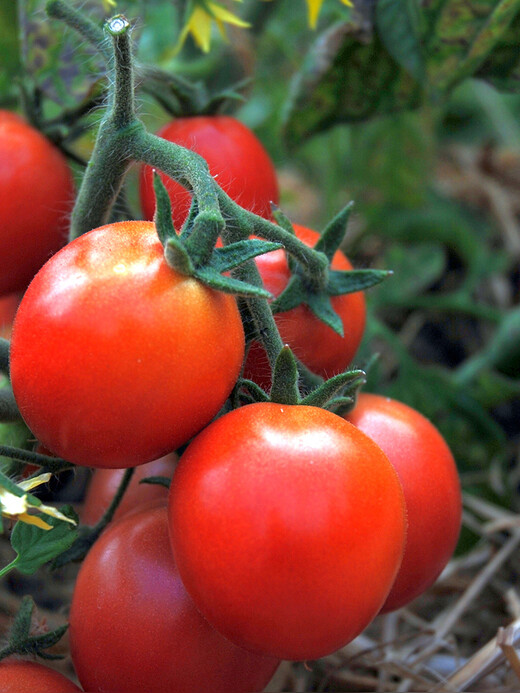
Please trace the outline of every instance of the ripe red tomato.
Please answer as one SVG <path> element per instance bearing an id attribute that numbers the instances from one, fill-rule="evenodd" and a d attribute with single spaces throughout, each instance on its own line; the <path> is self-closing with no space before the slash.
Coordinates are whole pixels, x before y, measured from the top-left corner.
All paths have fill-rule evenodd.
<path id="1" fill-rule="evenodd" d="M 159 459 L 137 467 L 127 488 L 122 500 L 113 516 L 113 522 L 138 507 L 160 501 L 167 502 L 168 490 L 165 486 L 139 482 L 147 477 L 160 476 L 171 478 L 177 461 L 177 456 L 172 453 Z M 108 508 L 120 485 L 125 469 L 96 469 L 89 484 L 84 503 L 79 513 L 80 519 L 82 523 L 93 526 L 97 523 Z"/>
<path id="2" fill-rule="evenodd" d="M 244 648 L 285 659 L 300 660 L 313 659 L 331 653 L 358 635 L 378 613 L 391 587 L 400 564 L 405 541 L 406 523 L 402 490 L 396 474 L 383 452 L 366 436 L 335 414 L 314 407 L 259 403 L 233 410 L 208 426 L 191 442 L 180 461 L 171 484 L 169 504 L 170 534 L 175 558 L 185 587 L 204 616 L 223 635 Z"/>
<path id="3" fill-rule="evenodd" d="M 407 508 L 408 524 L 407 542 L 402 564 L 393 587 L 383 607 L 383 611 L 391 611 L 405 605 L 424 591 L 433 583 L 447 563 L 455 548 L 460 530 L 462 509 L 460 484 L 454 459 L 445 441 L 431 422 L 414 409 L 398 401 L 378 395 L 361 393 L 355 408 L 346 418 L 376 442 L 386 454 L 398 473 L 403 489 Z"/>
<path id="4" fill-rule="evenodd" d="M 167 265 L 153 223 L 133 221 L 106 225 L 79 237 L 52 257 L 38 273 L 25 294 L 16 315 L 11 344 L 11 382 L 22 417 L 39 441 L 52 452 L 79 465 L 122 468 L 149 462 L 181 446 L 216 415 L 235 384 L 244 356 L 244 333 L 235 297 L 205 287 L 197 280 L 181 275 Z"/>
<path id="5" fill-rule="evenodd" d="M 231 643 L 214 630 L 199 613 L 184 588 L 176 568 L 169 543 L 166 507 L 156 507 L 127 515 L 107 528 L 88 554 L 79 572 L 73 596 L 69 630 L 72 658 L 79 679 L 85 690 L 136 693 L 147 691 L 186 693 L 206 690 L 212 693 L 236 693 L 262 690 L 273 674 L 278 664 L 277 660 L 245 652 Z"/>
<path id="6" fill-rule="evenodd" d="M 307 306 L 301 305 L 293 309 L 275 315 L 275 320 L 283 342 L 289 345 L 297 357 L 312 371 L 326 378 L 344 371 L 350 363 L 359 346 L 364 332 L 366 313 L 365 299 L 363 291 L 331 298 L 332 306 L 342 320 L 344 336 L 340 336 L 315 316 Z M 281 294 L 289 281 L 290 275 L 285 251 L 281 249 L 257 256 L 256 260 L 264 285 L 275 297 Z M 269 389 L 271 385 L 271 372 L 265 351 L 259 343 L 254 342 L 249 349 L 245 365 L 244 376 L 256 382 L 265 389 Z M 295 224 L 294 229 L 298 238 L 309 246 L 314 246 L 319 237 L 318 233 L 305 227 Z M 351 270 L 352 265 L 341 251 L 337 251 L 333 257 L 332 268 L 336 270 Z"/>
<path id="7" fill-rule="evenodd" d="M 59 150 L 39 132 L 15 114 L 0 109 L 0 295 L 25 289 L 38 270 L 51 255 L 67 242 L 68 217 L 72 209 L 74 198 L 74 189 L 72 175 L 65 159 Z"/>
<path id="8" fill-rule="evenodd" d="M 216 179 L 221 188 L 234 200 L 243 207 L 265 218 L 271 218 L 271 203 L 279 203 L 279 193 L 275 169 L 267 153 L 258 139 L 246 126 L 234 118 L 227 116 L 197 116 L 176 119 L 159 130 L 156 134 L 165 139 L 195 151 L 207 161 L 210 172 Z M 181 228 L 188 213 L 191 202 L 191 195 L 187 190 L 167 176 L 161 175 L 162 179 L 169 193 L 172 204 L 172 213 L 174 225 L 177 230 Z M 141 169 L 140 180 L 140 194 L 142 210 L 145 218 L 152 220 L 155 210 L 155 197 L 153 189 L 153 169 L 147 165 Z"/>
<path id="9" fill-rule="evenodd" d="M 13 659 L 7 659 L 0 662 L 0 690 L 4 693 L 75 693 L 82 690 L 59 672 L 41 664 L 33 661 Z"/>

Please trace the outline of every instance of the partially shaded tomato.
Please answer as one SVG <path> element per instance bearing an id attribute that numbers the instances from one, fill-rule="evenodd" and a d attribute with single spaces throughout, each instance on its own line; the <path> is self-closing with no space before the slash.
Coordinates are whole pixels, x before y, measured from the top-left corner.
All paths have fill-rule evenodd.
<path id="1" fill-rule="evenodd" d="M 216 693 L 245 693 L 262 690 L 273 674 L 278 664 L 277 660 L 252 654 L 238 648 L 213 629 L 201 615 L 187 594 L 179 576 L 169 544 L 166 507 L 156 507 L 127 515 L 108 527 L 86 557 L 79 572 L 73 596 L 70 618 L 70 638 L 72 659 L 79 679 L 85 690 L 115 693 L 193 693 L 198 690 Z"/>
<path id="2" fill-rule="evenodd" d="M 206 287 L 198 280 L 182 275 L 167 265 L 153 222 L 129 221 L 106 225 L 83 235 L 58 252 L 40 270 L 25 293 L 15 319 L 11 344 L 11 380 L 16 402 L 25 421 L 38 440 L 54 454 L 84 466 L 123 468 L 152 461 L 185 443 L 217 414 L 236 382 L 244 355 L 244 333 L 235 297 Z"/>
<path id="3" fill-rule="evenodd" d="M 174 553 L 183 582 L 198 608 L 211 624 L 232 641 L 245 648 L 284 659 L 307 660 L 330 654 L 358 635 L 379 612 L 395 579 L 404 548 L 406 524 L 403 495 L 397 474 L 380 448 L 358 429 L 331 412 L 314 407 L 260 403 L 241 407 L 217 419 L 197 436 L 182 455 L 172 481 L 169 503 L 170 534 Z"/>
<path id="4" fill-rule="evenodd" d="M 82 690 L 59 672 L 41 664 L 33 661 L 9 658 L 0 662 L 0 692 L 5 693 L 75 693 Z"/>
<path id="5" fill-rule="evenodd" d="M 161 458 L 137 467 L 119 505 L 113 517 L 113 521 L 141 506 L 156 502 L 164 501 L 166 506 L 168 489 L 162 485 L 144 483 L 140 482 L 147 477 L 167 477 L 171 479 L 178 457 L 172 453 Z M 88 525 L 95 525 L 100 519 L 109 506 L 121 483 L 125 469 L 96 469 L 93 474 L 88 487 L 84 503 L 79 514 L 81 522 Z"/>
<path id="6" fill-rule="evenodd" d="M 383 611 L 391 611 L 403 606 L 419 595 L 433 583 L 449 560 L 456 546 L 461 524 L 462 504 L 460 486 L 456 465 L 448 446 L 435 426 L 419 412 L 401 402 L 375 394 L 361 393 L 354 408 L 346 418 L 377 443 L 386 454 L 398 473 L 404 491 L 408 520 L 408 530 L 406 547 L 401 567 L 391 591 L 384 604 Z"/>
<path id="7" fill-rule="evenodd" d="M 45 261 L 67 242 L 68 220 L 74 201 L 74 188 L 72 175 L 65 158 L 57 148 L 38 131 L 17 115 L 0 109 L 0 296 L 24 289 Z"/>

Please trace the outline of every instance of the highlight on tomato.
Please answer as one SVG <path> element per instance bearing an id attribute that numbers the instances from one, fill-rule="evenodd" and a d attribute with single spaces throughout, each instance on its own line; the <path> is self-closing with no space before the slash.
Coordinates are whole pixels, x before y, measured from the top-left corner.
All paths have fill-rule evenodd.
<path id="1" fill-rule="evenodd" d="M 279 204 L 279 191 L 275 168 L 268 154 L 254 133 L 237 119 L 224 115 L 211 115 L 209 116 L 194 116 L 178 118 L 162 127 L 156 134 L 160 137 L 197 152 L 207 161 L 210 172 L 224 191 L 241 206 L 265 218 L 271 218 L 271 203 Z M 191 194 L 178 183 L 165 175 L 160 174 L 171 198 L 173 222 L 176 229 L 180 230 L 187 216 L 191 202 Z M 155 198 L 153 188 L 153 169 L 149 166 L 143 166 L 140 175 L 140 185 L 139 189 L 142 209 L 145 218 L 152 220 L 155 210 Z"/>
<path id="2" fill-rule="evenodd" d="M 129 514 L 109 526 L 90 550 L 79 571 L 72 599 L 69 630 L 72 660 L 81 685 L 88 691 L 119 691 L 127 693 L 160 692 L 190 693 L 206 690 L 212 693 L 245 693 L 262 690 L 271 678 L 278 665 L 278 660 L 244 651 L 215 631 L 201 615 L 186 592 L 177 570 L 169 543 L 166 507 L 155 507 Z"/>
<path id="3" fill-rule="evenodd" d="M 363 291 L 331 297 L 332 307 L 341 319 L 344 335 L 340 335 L 314 315 L 308 306 L 302 304 L 288 311 L 275 314 L 275 321 L 284 344 L 288 344 L 297 358 L 301 360 L 311 371 L 326 378 L 346 370 L 353 358 L 362 340 L 366 318 L 366 305 Z M 285 251 L 280 249 L 259 256 L 255 259 L 265 288 L 276 297 L 280 295 L 287 285 L 291 276 Z M 253 342 L 248 349 L 243 376 L 254 381 L 266 390 L 271 388 L 271 371 L 264 348 L 257 342 Z M 320 236 L 317 232 L 295 223 L 293 226 L 296 236 L 310 247 L 314 246 Z M 333 270 L 352 270 L 352 265 L 341 250 L 334 254 L 331 266 Z"/>
<path id="4" fill-rule="evenodd" d="M 74 186 L 72 174 L 65 158 L 59 150 L 37 130 L 16 114 L 5 110 L 0 111 L 0 296 L 24 290 L 43 263 L 67 241 L 68 221 L 74 201 Z"/>
<path id="5" fill-rule="evenodd" d="M 435 426 L 418 411 L 399 401 L 375 394 L 361 393 L 353 410 L 345 418 L 375 441 L 386 454 L 399 476 L 403 489 L 407 509 L 408 531 L 404 557 L 395 582 L 381 611 L 387 612 L 402 607 L 418 596 L 433 584 L 451 557 L 456 546 L 461 526 L 462 504 L 460 483 L 455 462 L 449 447 Z"/>
<path id="6" fill-rule="evenodd" d="M 381 449 L 361 431 L 333 413 L 316 407 L 268 403 L 249 404 L 224 415 L 205 428 L 190 444 L 180 459 L 170 487 L 169 510 L 170 534 L 174 556 L 185 587 L 208 622 L 231 641 L 244 648 L 283 659 L 310 660 L 332 653 L 358 635 L 380 611 L 397 574 L 405 544 L 406 522 L 403 493 L 396 472 Z"/>
<path id="7" fill-rule="evenodd" d="M 235 297 L 206 287 L 195 279 L 180 274 L 167 264 L 153 222 L 130 221 L 109 224 L 84 234 L 54 255 L 37 274 L 24 296 L 15 319 L 11 344 L 11 381 L 18 408 L 35 437 L 54 454 L 80 465 L 117 468 L 134 466 L 155 460 L 184 444 L 217 414 L 234 386 L 242 364 L 244 352 L 244 332 Z"/>
<path id="8" fill-rule="evenodd" d="M 156 460 L 139 466 L 135 470 L 128 486 L 113 516 L 113 522 L 129 512 L 133 512 L 137 508 L 154 503 L 167 503 L 168 490 L 164 485 L 158 484 L 142 483 L 143 479 L 154 477 L 165 477 L 171 480 L 177 461 L 177 455 L 171 453 Z M 93 526 L 99 521 L 108 508 L 118 489 L 124 475 L 125 469 L 100 469 L 95 470 L 89 483 L 83 504 L 79 512 L 81 523 Z"/>

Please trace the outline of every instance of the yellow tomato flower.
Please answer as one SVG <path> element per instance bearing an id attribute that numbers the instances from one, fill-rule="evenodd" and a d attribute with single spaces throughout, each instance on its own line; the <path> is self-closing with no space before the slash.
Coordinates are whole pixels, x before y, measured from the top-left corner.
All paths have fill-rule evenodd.
<path id="1" fill-rule="evenodd" d="M 102 0 L 102 2 L 105 12 L 108 13 L 112 12 L 113 8 L 117 7 L 117 2 L 114 0 Z"/>
<path id="2" fill-rule="evenodd" d="M 318 17 L 324 0 L 306 0 L 308 7 L 308 14 L 309 24 L 312 29 L 316 28 Z M 349 0 L 340 0 L 343 4 L 349 7 L 352 7 L 352 2 Z"/>
<path id="3" fill-rule="evenodd" d="M 31 499 L 25 494 L 18 496 L 0 485 L 0 504 L 1 514 L 8 518 L 21 521 L 47 530 L 52 529 L 52 526 L 39 517 L 28 513 L 28 510 L 32 509 L 54 517 L 72 524 L 76 524 L 72 519 L 67 517 L 62 513 L 53 507 L 42 504 L 37 505 L 31 502 Z M 51 477 L 51 473 L 45 473 L 24 481 L 20 482 L 16 485 L 24 491 L 29 491 L 38 486 L 49 481 Z"/>
<path id="4" fill-rule="evenodd" d="M 237 16 L 218 3 L 211 0 L 195 0 L 192 6 L 191 12 L 179 38 L 176 48 L 176 53 L 180 50 L 188 34 L 191 33 L 195 42 L 202 51 L 206 53 L 210 51 L 212 23 L 216 24 L 223 38 L 226 38 L 225 23 L 244 28 L 248 28 L 250 24 L 242 20 Z M 242 0 L 234 0 L 237 2 L 242 2 Z"/>

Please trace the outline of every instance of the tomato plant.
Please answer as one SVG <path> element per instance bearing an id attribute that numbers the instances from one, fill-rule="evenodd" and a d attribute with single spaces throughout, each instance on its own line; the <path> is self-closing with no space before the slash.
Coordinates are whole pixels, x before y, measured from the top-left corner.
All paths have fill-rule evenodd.
<path id="1" fill-rule="evenodd" d="M 156 507 L 127 515 L 107 528 L 87 556 L 79 572 L 74 591 L 70 616 L 70 637 L 72 658 L 79 679 L 86 691 L 124 691 L 128 693 L 147 691 L 174 691 L 178 693 L 207 690 L 213 693 L 243 692 L 260 690 L 267 684 L 278 664 L 277 660 L 243 651 L 216 632 L 199 613 L 182 585 L 170 548 L 166 507 Z"/>
<path id="2" fill-rule="evenodd" d="M 106 225 L 83 235 L 55 254 L 37 274 L 24 296 L 15 319 L 11 348 L 11 380 L 18 407 L 29 428 L 43 445 L 57 455 L 81 465 L 124 468 L 151 461 L 183 444 L 217 414 L 237 379 L 244 353 L 244 333 L 235 297 L 207 288 L 195 279 L 183 276 L 168 266 L 153 223 L 133 221 Z"/>
<path id="3" fill-rule="evenodd" d="M 396 580 L 382 610 L 390 611 L 405 605 L 420 594 L 434 582 L 450 558 L 455 548 L 460 530 L 462 510 L 460 484 L 454 459 L 446 443 L 434 425 L 420 413 L 401 402 L 378 395 L 361 393 L 358 398 L 356 406 L 346 418 L 375 441 L 386 454 L 398 473 L 404 492 L 408 521 L 408 530 L 405 553 Z"/>
<path id="4" fill-rule="evenodd" d="M 0 690 L 4 693 L 74 693 L 82 690 L 59 672 L 34 661 L 13 659 L 7 659 L 0 662 Z"/>
<path id="5" fill-rule="evenodd" d="M 67 241 L 68 219 L 74 199 L 73 177 L 62 153 L 39 132 L 14 113 L 0 109 L 0 296 L 24 289 L 44 262 Z"/>
<path id="6" fill-rule="evenodd" d="M 139 482 L 148 477 L 159 476 L 171 478 L 177 461 L 177 456 L 172 453 L 157 460 L 141 465 L 136 469 L 120 503 L 113 517 L 113 521 L 138 507 L 163 500 L 166 505 L 168 491 L 166 486 Z M 89 484 L 83 505 L 79 513 L 82 523 L 95 526 L 109 506 L 118 489 L 124 473 L 124 469 L 96 469 Z"/>
<path id="7" fill-rule="evenodd" d="M 344 335 L 340 335 L 314 315 L 307 305 L 302 304 L 288 311 L 276 313 L 275 320 L 283 342 L 289 345 L 297 357 L 312 371 L 324 377 L 329 377 L 346 369 L 357 351 L 364 332 L 366 312 L 364 293 L 360 292 L 331 297 L 331 305 L 341 319 Z M 279 296 L 285 288 L 291 276 L 285 251 L 281 249 L 259 256 L 256 260 L 264 285 L 275 297 Z M 266 389 L 270 389 L 271 373 L 265 350 L 258 342 L 253 342 L 247 355 L 243 377 L 250 378 Z M 319 238 L 319 233 L 300 225 L 293 224 L 297 237 L 309 246 L 313 246 Z M 336 251 L 331 264 L 333 270 L 350 270 L 353 266 L 341 251 Z"/>
<path id="8" fill-rule="evenodd" d="M 216 420 L 195 438 L 182 456 L 172 481 L 169 504 L 170 532 L 174 554 L 186 588 L 210 623 L 232 641 L 246 648 L 282 658 L 298 660 L 312 659 L 331 653 L 359 634 L 379 612 L 398 570 L 404 546 L 406 525 L 402 492 L 395 470 L 375 443 L 339 416 L 315 407 L 259 403 L 237 409 Z"/>
<path id="9" fill-rule="evenodd" d="M 221 188 L 233 199 L 245 208 L 267 218 L 271 218 L 271 203 L 277 204 L 279 200 L 278 182 L 273 164 L 263 146 L 250 129 L 236 119 L 228 116 L 213 116 L 180 117 L 166 125 L 157 132 L 158 136 L 197 152 L 207 161 L 210 172 L 216 179 Z M 166 176 L 162 175 L 163 181 L 170 195 L 174 225 L 179 231 L 187 215 L 191 201 L 191 194 L 178 183 Z M 147 219 L 152 219 L 155 211 L 155 198 L 153 190 L 152 167 L 146 166 L 141 169 L 140 186 L 140 196 L 143 213 Z"/>

